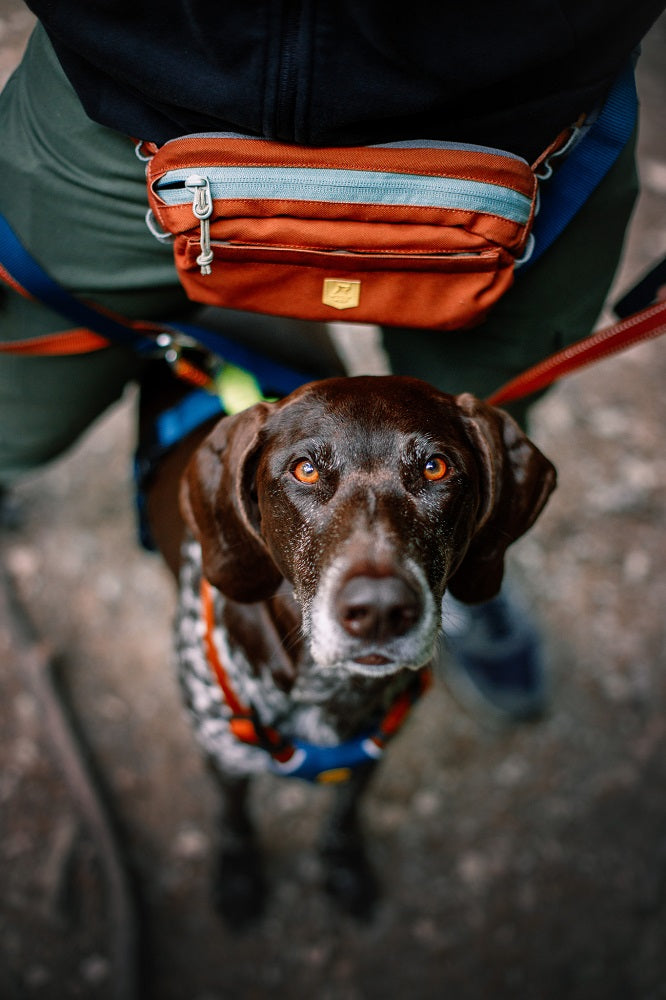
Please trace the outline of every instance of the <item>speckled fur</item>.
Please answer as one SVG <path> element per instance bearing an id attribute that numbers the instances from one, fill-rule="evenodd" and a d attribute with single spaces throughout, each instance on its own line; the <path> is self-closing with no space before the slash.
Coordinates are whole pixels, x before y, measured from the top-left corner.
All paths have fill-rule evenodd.
<path id="1" fill-rule="evenodd" d="M 263 725 L 277 727 L 283 735 L 323 746 L 332 746 L 350 737 L 349 720 L 358 720 L 358 729 L 377 721 L 402 689 L 410 683 L 414 673 L 409 670 L 399 671 L 388 685 L 385 680 L 357 677 L 351 684 L 348 672 L 342 669 L 319 670 L 315 667 L 306 652 L 299 666 L 298 679 L 288 694 L 280 688 L 268 669 L 258 671 L 248 662 L 240 641 L 219 623 L 214 632 L 214 640 L 231 684 L 239 699 L 255 708 Z M 223 773 L 236 777 L 255 775 L 270 770 L 270 759 L 264 751 L 239 741 L 229 729 L 230 712 L 206 654 L 203 643 L 204 629 L 200 592 L 202 570 L 200 545 L 189 538 L 184 545 L 175 631 L 178 675 L 197 737 L 204 751 Z M 221 624 L 227 599 L 218 591 L 214 591 L 216 621 Z"/>

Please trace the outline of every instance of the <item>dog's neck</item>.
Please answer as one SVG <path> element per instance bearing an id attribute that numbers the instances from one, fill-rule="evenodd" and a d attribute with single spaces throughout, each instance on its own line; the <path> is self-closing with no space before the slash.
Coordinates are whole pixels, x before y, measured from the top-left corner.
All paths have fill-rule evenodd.
<path id="1" fill-rule="evenodd" d="M 267 709 L 272 717 L 266 724 L 275 724 L 293 714 L 303 715 L 313 713 L 324 727 L 340 739 L 350 738 L 364 728 L 373 717 L 387 710 L 397 696 L 413 679 L 412 671 L 404 670 L 392 676 L 376 678 L 350 674 L 348 670 L 323 670 L 314 663 L 302 635 L 300 608 L 287 581 L 269 601 L 243 605 L 215 592 L 216 634 L 225 669 L 241 700 L 249 698 L 263 716 Z M 190 540 L 184 547 L 181 596 L 185 597 L 183 590 L 196 600 L 201 578 L 201 554 L 199 546 Z"/>

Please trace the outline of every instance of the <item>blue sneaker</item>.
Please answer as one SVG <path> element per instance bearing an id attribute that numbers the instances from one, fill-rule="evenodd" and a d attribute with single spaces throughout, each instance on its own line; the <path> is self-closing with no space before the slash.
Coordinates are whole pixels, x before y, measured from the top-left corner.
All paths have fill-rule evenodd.
<path id="1" fill-rule="evenodd" d="M 480 605 L 465 605 L 446 593 L 442 605 L 442 624 L 445 649 L 448 653 L 444 666 L 446 678 L 454 695 L 466 708 L 490 710 L 494 715 L 513 722 L 532 721 L 544 715 L 548 701 L 545 667 L 540 635 L 528 614 L 505 589 L 496 597 Z"/>

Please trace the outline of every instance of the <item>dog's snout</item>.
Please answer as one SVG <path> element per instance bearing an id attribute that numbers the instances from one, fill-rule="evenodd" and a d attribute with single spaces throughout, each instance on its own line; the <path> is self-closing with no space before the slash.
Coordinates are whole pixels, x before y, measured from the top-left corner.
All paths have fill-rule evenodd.
<path id="1" fill-rule="evenodd" d="M 355 638 L 380 642 L 406 634 L 417 622 L 421 613 L 421 602 L 418 595 L 402 578 L 395 576 L 374 577 L 357 574 L 346 581 L 337 595 L 336 606 L 338 621 L 348 634 Z"/>

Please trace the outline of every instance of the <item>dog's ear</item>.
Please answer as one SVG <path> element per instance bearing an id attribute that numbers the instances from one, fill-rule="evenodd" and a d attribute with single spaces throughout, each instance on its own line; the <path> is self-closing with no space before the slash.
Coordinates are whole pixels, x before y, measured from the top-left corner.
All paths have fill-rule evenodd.
<path id="1" fill-rule="evenodd" d="M 455 399 L 461 413 L 465 430 L 479 458 L 483 490 L 476 531 L 464 558 L 447 585 L 454 596 L 468 604 L 487 600 L 499 593 L 504 571 L 504 557 L 508 546 L 527 531 L 539 515 L 556 483 L 556 470 L 507 413 L 485 404 L 468 394 L 462 394 Z"/>
<path id="2" fill-rule="evenodd" d="M 259 403 L 240 413 L 223 418 L 198 448 L 185 471 L 181 486 L 180 500 L 183 517 L 201 545 L 204 574 L 210 583 L 231 599 L 243 602 L 252 602 L 269 598 L 279 586 L 282 576 L 272 559 L 260 533 L 257 507 L 253 494 L 256 461 L 261 444 L 261 433 L 272 404 Z"/>

